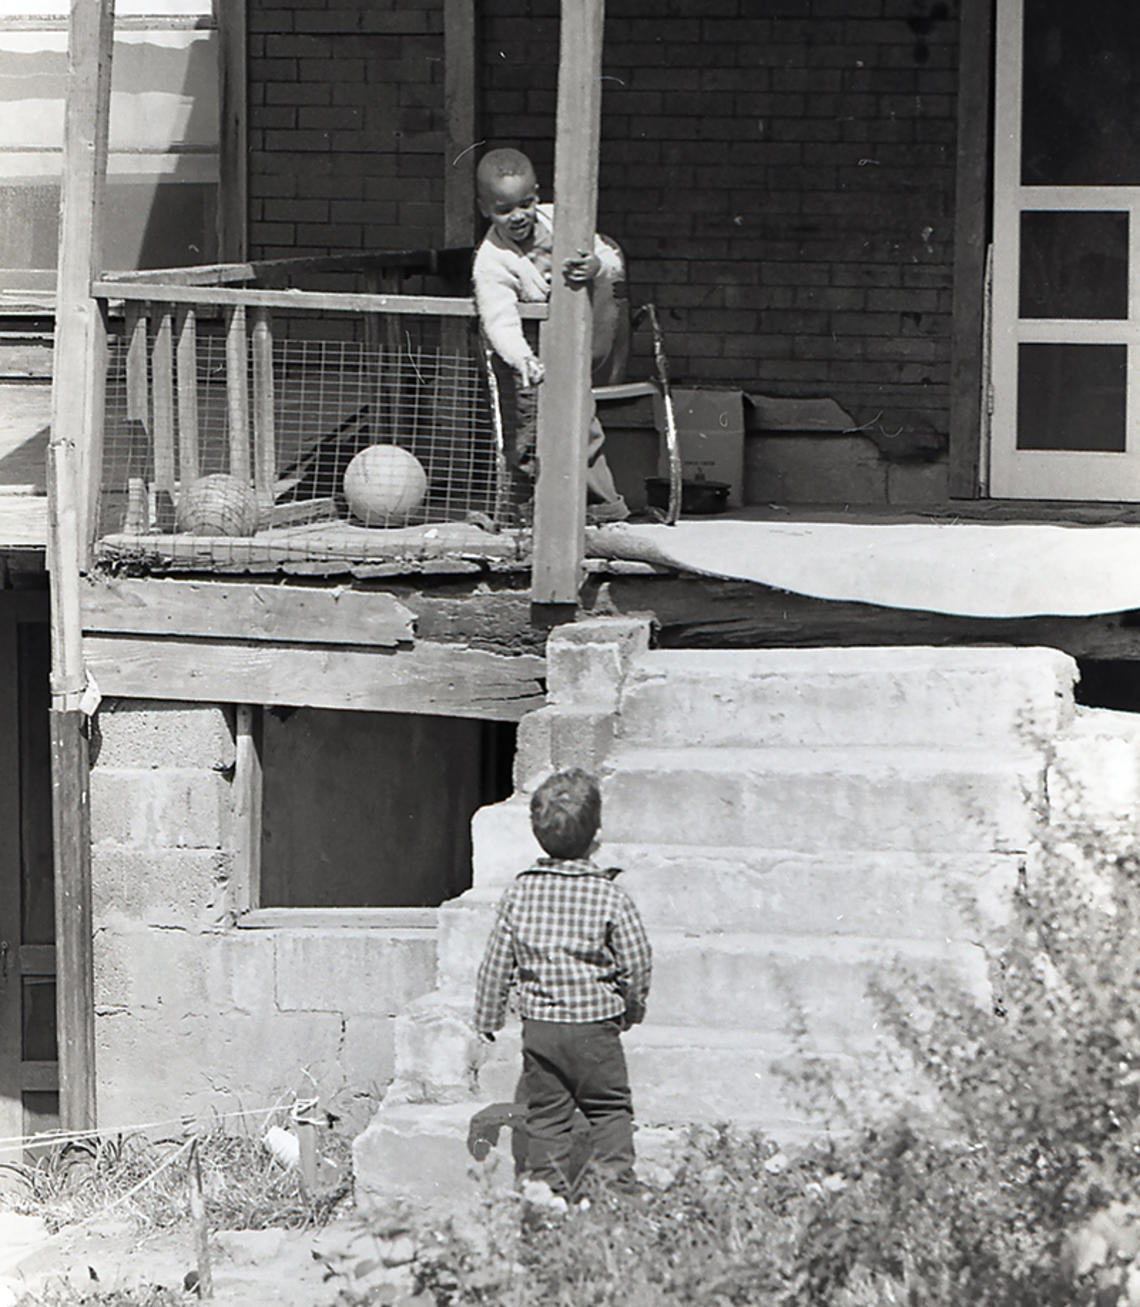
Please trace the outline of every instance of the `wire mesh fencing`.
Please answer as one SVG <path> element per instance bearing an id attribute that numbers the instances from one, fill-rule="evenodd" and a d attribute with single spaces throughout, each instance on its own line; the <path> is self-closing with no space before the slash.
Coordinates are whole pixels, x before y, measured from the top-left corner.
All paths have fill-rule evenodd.
<path id="1" fill-rule="evenodd" d="M 229 310 L 221 319 L 172 305 L 132 314 L 110 344 L 95 536 L 103 556 L 171 559 L 203 565 L 303 559 L 365 560 L 446 545 L 478 550 L 480 542 L 520 522 L 519 497 L 504 456 L 501 415 L 471 320 L 392 315 L 360 341 L 322 337 L 318 322 L 303 334 L 275 333 L 266 314 Z"/>

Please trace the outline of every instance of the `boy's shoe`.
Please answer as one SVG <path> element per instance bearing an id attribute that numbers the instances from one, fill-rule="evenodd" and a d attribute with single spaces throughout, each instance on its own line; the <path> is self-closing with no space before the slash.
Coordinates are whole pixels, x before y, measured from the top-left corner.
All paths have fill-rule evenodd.
<path id="1" fill-rule="evenodd" d="M 565 1197 L 553 1191 L 545 1181 L 529 1179 L 522 1183 L 522 1197 L 524 1206 L 532 1211 L 550 1215 L 565 1215 L 569 1209 L 569 1205 Z"/>
<path id="2" fill-rule="evenodd" d="M 595 525 L 627 521 L 630 515 L 630 511 L 624 499 L 619 497 L 615 500 L 592 504 L 588 504 L 586 510 L 586 524 Z"/>

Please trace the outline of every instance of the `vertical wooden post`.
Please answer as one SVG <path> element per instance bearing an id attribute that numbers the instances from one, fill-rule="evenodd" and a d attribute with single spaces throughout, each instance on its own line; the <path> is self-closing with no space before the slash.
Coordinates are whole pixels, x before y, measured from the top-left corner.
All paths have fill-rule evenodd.
<path id="1" fill-rule="evenodd" d="M 264 512 L 273 507 L 276 480 L 275 399 L 273 364 L 273 338 L 268 308 L 258 307 L 254 311 L 252 338 L 253 371 L 254 485 L 259 505 Z"/>
<path id="2" fill-rule="evenodd" d="M 235 809 L 234 822 L 234 891 L 230 906 L 231 914 L 234 920 L 245 912 L 260 906 L 260 862 L 263 779 L 259 738 L 259 708 L 243 704 L 236 707 L 235 740 L 235 770 L 233 784 Z"/>
<path id="3" fill-rule="evenodd" d="M 476 85 L 477 51 L 475 0 L 444 0 L 444 93 L 445 115 L 444 198 L 444 244 L 450 248 L 473 244 L 475 233 L 475 199 L 474 178 L 476 159 Z"/>
<path id="4" fill-rule="evenodd" d="M 158 306 L 157 320 L 152 349 L 153 422 L 154 477 L 157 494 L 169 497 L 169 506 L 173 507 L 176 476 L 174 417 L 175 406 L 174 383 L 174 355 L 173 310 L 170 304 Z"/>
<path id="5" fill-rule="evenodd" d="M 244 306 L 235 306 L 227 309 L 226 360 L 226 384 L 229 444 L 229 473 L 245 481 L 250 481 L 248 347 L 246 312 Z"/>
<path id="6" fill-rule="evenodd" d="M 593 248 L 596 219 L 604 0 L 562 0 L 554 185 L 556 203 L 551 303 L 542 345 L 547 377 L 539 389 L 532 599 L 533 604 L 575 605 L 578 597 L 584 548 L 586 443 L 593 402 L 590 385 L 592 322 L 590 297 L 586 287 L 570 288 L 559 272 L 565 259 Z"/>
<path id="7" fill-rule="evenodd" d="M 51 424 L 48 452 L 49 560 L 52 609 L 51 727 L 57 983 L 61 1125 L 68 1130 L 92 1128 L 96 1122 L 96 1103 L 89 799 L 89 761 L 82 698 L 85 686 L 80 605 L 80 570 L 87 554 L 85 495 L 97 472 L 106 335 L 102 313 L 90 294 L 91 279 L 100 269 L 115 0 L 72 0 L 69 27 L 69 74 L 65 117 Z"/>
<path id="8" fill-rule="evenodd" d="M 248 236 L 247 62 L 247 0 L 212 0 L 219 41 L 220 169 L 217 221 L 218 256 L 222 262 L 241 261 L 247 258 Z"/>
<path id="9" fill-rule="evenodd" d="M 993 71 L 993 6 L 989 0 L 963 0 L 959 25 L 960 39 L 954 261 L 950 389 L 949 492 L 953 498 L 976 498 L 983 478 L 982 430 L 985 394 L 984 356 L 986 256 L 989 224 L 987 211 L 991 155 L 991 103 Z"/>
<path id="10" fill-rule="evenodd" d="M 177 382 L 179 476 L 184 490 L 200 476 L 199 413 L 197 367 L 196 310 L 193 305 L 183 305 L 178 308 L 176 320 L 177 340 Z"/>

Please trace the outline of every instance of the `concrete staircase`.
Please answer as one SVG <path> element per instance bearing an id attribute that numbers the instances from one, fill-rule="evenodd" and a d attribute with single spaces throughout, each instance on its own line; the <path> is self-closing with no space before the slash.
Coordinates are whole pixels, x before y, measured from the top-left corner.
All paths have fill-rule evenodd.
<path id="1" fill-rule="evenodd" d="M 640 906 L 655 949 L 655 975 L 647 1022 L 625 1037 L 638 1120 L 645 1127 L 723 1120 L 762 1128 L 779 1139 L 848 1126 L 837 1101 L 863 1115 L 885 1109 L 882 1067 L 895 1053 L 867 987 L 885 983 L 905 995 L 912 975 L 964 988 L 984 1004 L 989 999 L 988 944 L 1006 919 L 1014 888 L 1049 824 L 1050 773 L 1062 748 L 1071 793 L 1094 791 L 1104 819 L 1131 822 L 1140 749 L 1131 717 L 1082 713 L 1073 704 L 1073 660 L 1053 650 L 885 648 L 784 651 L 650 652 L 646 626 L 616 619 L 585 622 L 555 632 L 548 646 L 549 705 L 523 720 L 516 766 L 517 796 L 476 815 L 474 889 L 440 910 L 438 991 L 404 1013 L 397 1036 L 397 1077 L 378 1116 L 356 1145 L 358 1202 L 393 1191 L 447 1192 L 465 1172 L 467 1123 L 479 1106 L 513 1098 L 519 1065 L 517 1023 L 487 1052 L 468 1026 L 476 970 L 501 888 L 538 852 L 526 820 L 530 789 L 552 767 L 583 764 L 604 777 L 603 861 L 626 868 L 622 880 Z M 1100 778 L 1107 765 L 1118 779 L 1109 796 Z M 916 1083 L 894 1079 L 903 1094 L 917 1092 Z"/>

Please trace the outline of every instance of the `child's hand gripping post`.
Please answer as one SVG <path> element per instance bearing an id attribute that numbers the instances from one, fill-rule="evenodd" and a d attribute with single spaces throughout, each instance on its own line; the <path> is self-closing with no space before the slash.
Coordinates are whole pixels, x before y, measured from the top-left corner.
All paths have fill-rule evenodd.
<path id="1" fill-rule="evenodd" d="M 601 268 L 601 264 L 596 254 L 590 251 L 578 250 L 577 255 L 566 259 L 563 264 L 563 274 L 567 282 L 573 286 L 586 285 L 594 280 Z"/>

